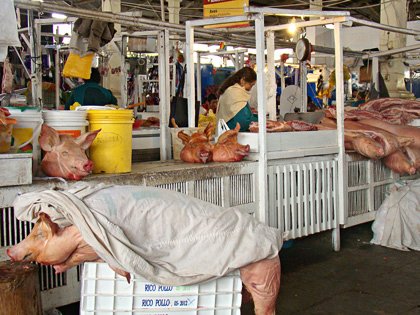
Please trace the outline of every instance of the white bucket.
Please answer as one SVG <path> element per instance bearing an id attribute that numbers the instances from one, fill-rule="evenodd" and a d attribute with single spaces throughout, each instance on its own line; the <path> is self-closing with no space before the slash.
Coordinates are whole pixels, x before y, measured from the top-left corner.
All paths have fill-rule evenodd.
<path id="1" fill-rule="evenodd" d="M 38 139 L 43 121 L 42 118 L 42 113 L 36 109 L 28 108 L 13 108 L 9 107 L 10 117 L 16 119 L 17 122 L 13 129 L 12 136 L 13 136 L 12 151 L 20 153 L 33 153 L 33 173 L 35 176 L 41 159 L 41 151 L 39 146 Z"/>
<path id="2" fill-rule="evenodd" d="M 67 134 L 72 136 L 76 138 L 85 133 L 89 124 L 87 120 L 87 112 L 83 111 L 56 110 L 55 110 L 43 110 L 43 117 L 45 124 L 57 130 L 58 134 Z"/>

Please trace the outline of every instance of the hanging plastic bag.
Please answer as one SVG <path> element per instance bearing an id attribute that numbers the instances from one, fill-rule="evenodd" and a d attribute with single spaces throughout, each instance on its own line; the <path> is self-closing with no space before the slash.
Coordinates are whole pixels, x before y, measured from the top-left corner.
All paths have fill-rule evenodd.
<path id="1" fill-rule="evenodd" d="M 219 136 L 225 132 L 226 131 L 230 130 L 230 129 L 226 123 L 224 119 L 219 119 L 217 126 L 217 131 L 215 139 L 216 143 L 217 141 Z"/>
<path id="2" fill-rule="evenodd" d="M 95 54 L 88 54 L 82 57 L 80 55 L 70 52 L 69 56 L 64 66 L 63 73 L 63 77 L 75 77 L 85 79 L 89 79 L 91 75 L 91 67 L 94 55 Z"/>

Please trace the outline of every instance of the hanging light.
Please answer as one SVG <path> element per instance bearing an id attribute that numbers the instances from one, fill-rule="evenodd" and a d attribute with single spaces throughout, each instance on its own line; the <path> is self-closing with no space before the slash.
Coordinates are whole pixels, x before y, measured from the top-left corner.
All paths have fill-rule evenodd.
<path id="1" fill-rule="evenodd" d="M 62 19 L 63 20 L 67 18 L 67 16 L 63 14 L 57 13 L 53 13 L 51 14 L 52 18 L 58 19 Z"/>
<path id="2" fill-rule="evenodd" d="M 291 20 L 291 21 L 288 28 L 288 33 L 291 34 L 295 34 L 297 30 L 296 24 L 296 20 L 294 16 Z"/>

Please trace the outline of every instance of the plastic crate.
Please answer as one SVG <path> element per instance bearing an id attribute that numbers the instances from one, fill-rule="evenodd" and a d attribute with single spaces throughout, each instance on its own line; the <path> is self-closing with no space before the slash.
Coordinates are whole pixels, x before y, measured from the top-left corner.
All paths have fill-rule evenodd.
<path id="1" fill-rule="evenodd" d="M 240 315 L 242 283 L 238 271 L 218 279 L 189 286 L 168 286 L 155 284 L 137 276 L 133 276 L 129 285 L 126 279 L 118 275 L 105 263 L 85 263 L 83 268 L 80 310 L 80 315 L 151 314 L 185 315 L 190 314 L 208 315 L 212 314 L 223 315 Z"/>

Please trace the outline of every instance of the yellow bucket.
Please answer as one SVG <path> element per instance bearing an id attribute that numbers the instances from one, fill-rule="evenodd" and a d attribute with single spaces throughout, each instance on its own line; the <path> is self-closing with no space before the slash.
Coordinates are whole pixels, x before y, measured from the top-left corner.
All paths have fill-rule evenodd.
<path id="1" fill-rule="evenodd" d="M 93 173 L 126 173 L 131 171 L 132 153 L 132 136 L 133 110 L 117 109 L 119 110 L 88 110 L 89 130 L 91 131 L 101 129 L 89 150 L 89 154 L 90 158 L 94 164 Z"/>

